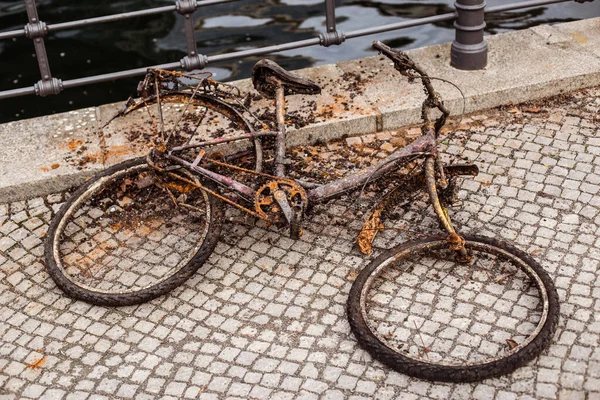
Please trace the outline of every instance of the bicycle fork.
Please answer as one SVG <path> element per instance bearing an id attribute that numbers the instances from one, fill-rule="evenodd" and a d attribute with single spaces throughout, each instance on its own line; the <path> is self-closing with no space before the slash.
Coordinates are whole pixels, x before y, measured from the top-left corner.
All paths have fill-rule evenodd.
<path id="1" fill-rule="evenodd" d="M 457 234 L 450 220 L 449 216 L 443 207 L 439 199 L 435 175 L 436 173 L 436 156 L 428 156 L 425 161 L 425 178 L 427 191 L 435 213 L 443 226 L 449 234 L 449 240 L 452 249 L 457 251 L 457 261 L 462 262 L 469 262 L 470 257 L 464 245 L 464 240 L 461 236 Z"/>

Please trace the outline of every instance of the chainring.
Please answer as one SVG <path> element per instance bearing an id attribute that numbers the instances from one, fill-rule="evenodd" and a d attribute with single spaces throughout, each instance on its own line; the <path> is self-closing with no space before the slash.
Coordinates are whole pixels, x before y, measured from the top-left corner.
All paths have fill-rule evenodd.
<path id="1" fill-rule="evenodd" d="M 274 199 L 274 193 L 278 190 L 283 190 L 290 205 L 297 204 L 302 204 L 302 212 L 306 211 L 307 201 L 307 195 L 305 190 L 297 183 L 291 179 L 281 178 L 267 182 L 256 191 L 255 200 L 255 211 L 261 218 L 277 225 L 282 225 L 287 224 L 287 220 L 277 201 Z"/>

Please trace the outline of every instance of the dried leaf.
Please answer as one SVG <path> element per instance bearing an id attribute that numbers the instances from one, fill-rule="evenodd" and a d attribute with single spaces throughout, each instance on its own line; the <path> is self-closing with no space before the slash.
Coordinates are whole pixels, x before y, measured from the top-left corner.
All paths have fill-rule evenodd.
<path id="1" fill-rule="evenodd" d="M 531 255 L 535 255 L 543 252 L 545 250 L 541 249 L 537 249 L 530 252 Z"/>
<path id="2" fill-rule="evenodd" d="M 370 255 L 372 251 L 372 244 L 379 230 L 383 229 L 385 227 L 381 222 L 381 218 L 382 208 L 376 208 L 365 222 L 365 223 L 357 239 L 357 243 L 362 254 Z"/>
<path id="3" fill-rule="evenodd" d="M 516 107 L 513 107 L 509 109 L 508 108 L 507 112 L 515 114 L 518 114 L 522 112 Z"/>
<path id="4" fill-rule="evenodd" d="M 546 111 L 539 107 L 526 107 L 522 109 L 524 112 L 535 113 L 539 113 L 544 111 Z"/>
<path id="5" fill-rule="evenodd" d="M 133 203 L 133 201 L 130 197 L 126 196 L 124 196 L 119 200 L 117 202 L 120 207 L 125 207 Z"/>
<path id="6" fill-rule="evenodd" d="M 122 182 L 120 186 L 121 192 L 126 192 L 127 186 L 131 185 L 132 183 L 132 182 L 129 178 L 125 178 Z"/>
<path id="7" fill-rule="evenodd" d="M 150 174 L 146 174 L 144 175 L 140 175 L 140 176 L 136 183 L 136 186 L 140 189 L 146 188 L 154 183 L 154 176 Z"/>
<path id="8" fill-rule="evenodd" d="M 506 341 L 510 348 L 510 350 L 512 350 L 517 347 L 518 347 L 518 343 L 515 341 L 511 339 L 506 339 Z"/>
<path id="9" fill-rule="evenodd" d="M 346 279 L 348 279 L 350 281 L 354 281 L 356 278 L 358 274 L 358 272 L 354 271 L 352 271 L 347 274 Z"/>

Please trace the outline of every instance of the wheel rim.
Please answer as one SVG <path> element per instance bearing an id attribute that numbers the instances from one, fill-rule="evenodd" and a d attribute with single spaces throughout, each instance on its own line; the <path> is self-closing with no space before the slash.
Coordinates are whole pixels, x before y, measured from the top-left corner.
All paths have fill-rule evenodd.
<path id="1" fill-rule="evenodd" d="M 107 295 L 137 292 L 160 284 L 169 279 L 187 265 L 198 252 L 206 239 L 211 220 L 211 207 L 207 193 L 201 190 L 183 186 L 172 186 L 167 190 L 174 178 L 169 181 L 163 176 L 159 176 L 144 163 L 101 178 L 90 185 L 82 196 L 78 197 L 66 210 L 57 227 L 53 243 L 54 261 L 64 277 L 82 289 Z M 196 209 L 174 205 L 178 197 Z M 153 179 L 152 184 L 143 188 L 138 187 L 148 184 Z M 186 174 L 187 179 L 193 178 Z"/>
<path id="2" fill-rule="evenodd" d="M 414 247 L 398 252 L 382 262 L 368 277 L 360 293 L 360 305 L 361 315 L 369 331 L 385 346 L 396 353 L 420 363 L 437 365 L 449 368 L 479 367 L 514 355 L 527 346 L 537 337 L 544 327 L 548 318 L 549 306 L 549 296 L 540 277 L 531 266 L 512 253 L 485 243 L 467 242 L 467 248 L 474 253 L 472 262 L 468 265 L 451 268 L 448 260 L 421 262 L 422 256 L 412 265 L 406 262 L 406 267 L 413 267 L 411 272 L 403 271 L 397 275 L 394 282 L 390 281 L 389 268 L 401 261 L 406 261 L 416 251 Z M 519 268 L 515 271 L 507 270 L 495 277 L 489 271 L 493 265 L 489 258 L 484 264 L 477 254 L 484 252 L 492 253 L 502 262 L 510 261 Z M 418 253 L 440 251 L 445 254 L 449 244 L 441 240 L 421 244 Z M 527 280 L 529 289 L 526 294 L 521 294 Z M 394 291 L 399 294 L 399 299 L 392 299 Z M 464 280 L 469 272 L 473 281 Z M 510 287 L 508 291 L 501 291 L 500 286 Z M 508 300 L 516 303 L 512 311 Z M 456 282 L 451 283 L 450 278 L 456 278 Z"/>

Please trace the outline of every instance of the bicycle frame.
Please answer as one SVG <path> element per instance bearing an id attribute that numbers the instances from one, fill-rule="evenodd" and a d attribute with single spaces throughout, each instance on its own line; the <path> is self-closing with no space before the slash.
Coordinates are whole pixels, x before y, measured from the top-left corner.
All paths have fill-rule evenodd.
<path id="1" fill-rule="evenodd" d="M 353 175 L 336 180 L 326 184 L 320 185 L 299 181 L 300 185 L 306 188 L 309 201 L 313 204 L 323 202 L 339 196 L 344 193 L 360 187 L 369 182 L 376 180 L 397 168 L 397 164 L 404 159 L 416 156 L 423 157 L 428 155 L 435 156 L 436 148 L 435 132 L 431 128 L 422 136 L 410 144 L 397 150 L 393 153 L 373 166 L 359 171 Z M 197 148 L 235 141 L 246 140 L 256 137 L 277 137 L 279 132 L 262 132 L 233 137 L 217 139 L 189 146 L 174 148 L 167 154 L 165 158 L 189 169 L 230 189 L 247 197 L 254 198 L 257 192 L 248 186 L 229 177 L 215 172 L 176 156 L 172 154 L 184 149 Z"/>
<path id="2" fill-rule="evenodd" d="M 380 178 L 400 168 L 403 161 L 415 158 L 425 158 L 423 171 L 427 190 L 436 215 L 463 257 L 467 257 L 466 253 L 445 209 L 438 196 L 438 186 L 445 188 L 448 184 L 445 175 L 445 168 L 438 157 L 437 140 L 439 131 L 444 124 L 449 112 L 432 86 L 429 76 L 405 54 L 376 41 L 373 46 L 393 61 L 396 69 L 410 80 L 421 79 L 428 96 L 423 103 L 421 114 L 424 122 L 422 126 L 422 135 L 413 142 L 397 150 L 376 164 L 351 175 L 322 185 L 288 178 L 285 172 L 286 158 L 285 93 L 285 81 L 276 76 L 269 76 L 262 81 L 274 88 L 271 92 L 275 99 L 277 130 L 256 132 L 238 111 L 228 103 L 218 98 L 202 93 L 198 93 L 199 89 L 218 85 L 213 81 L 201 81 L 195 88 L 192 94 L 171 91 L 161 94 L 159 89 L 166 86 L 155 79 L 155 93 L 152 93 L 153 86 L 143 86 L 143 90 L 149 95 L 143 102 L 177 101 L 202 106 L 208 105 L 225 115 L 231 120 L 244 128 L 246 134 L 178 146 L 160 151 L 155 147 L 148 156 L 148 163 L 158 169 L 151 159 L 157 155 L 170 162 L 172 169 L 175 165 L 188 169 L 205 178 L 215 182 L 250 202 L 257 198 L 258 191 L 232 177 L 214 171 L 208 166 L 212 163 L 257 174 L 275 181 L 283 179 L 298 185 L 304 193 L 303 198 L 307 204 L 302 207 L 303 212 L 309 206 L 335 198 L 349 191 L 354 190 Z M 253 141 L 256 158 L 255 172 L 210 159 L 204 159 L 207 147 L 244 140 Z M 261 173 L 263 148 L 260 138 L 271 137 L 275 139 L 274 152 L 273 175 Z M 219 193 L 203 188 L 213 195 L 255 216 L 272 223 L 265 214 L 261 215 L 241 205 L 235 196 L 224 196 Z M 178 156 L 182 151 L 198 148 L 198 154 L 193 162 Z M 286 220 L 291 223 L 291 210 L 286 199 L 274 197 L 282 208 L 287 207 Z M 442 114 L 433 124 L 429 119 L 430 109 L 438 109 Z M 243 152 L 229 157 L 229 160 L 248 153 Z M 140 102 L 129 109 L 139 108 Z M 466 173 L 473 175 L 472 170 Z"/>

